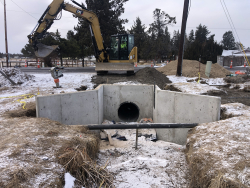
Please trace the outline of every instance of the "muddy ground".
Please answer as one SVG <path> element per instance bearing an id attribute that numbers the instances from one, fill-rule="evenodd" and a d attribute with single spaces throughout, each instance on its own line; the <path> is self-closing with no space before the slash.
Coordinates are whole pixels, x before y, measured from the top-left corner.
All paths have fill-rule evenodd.
<path id="1" fill-rule="evenodd" d="M 234 103 L 240 103 L 244 104 L 248 106 L 250 106 L 250 89 L 249 91 L 249 92 L 244 90 L 237 89 L 237 87 L 235 88 L 229 89 L 231 88 L 225 88 L 225 86 L 219 86 L 217 87 L 223 91 L 210 91 L 204 95 L 216 96 L 221 97 L 221 104 Z M 250 88 L 250 86 L 248 87 Z"/>
<path id="2" fill-rule="evenodd" d="M 221 102 L 222 104 L 231 103 L 240 103 L 250 106 L 250 76 L 244 75 L 237 75 L 239 76 L 231 77 L 225 77 L 224 79 L 228 84 L 224 86 L 216 86 L 222 91 L 210 91 L 204 95 L 216 96 L 221 97 Z M 241 88 L 241 86 L 243 83 L 245 87 Z"/>
<path id="3" fill-rule="evenodd" d="M 145 84 L 155 84 L 162 89 L 163 89 L 166 84 L 171 82 L 165 75 L 153 68 L 148 67 L 143 69 L 142 69 L 137 72 L 133 75 L 119 74 L 113 74 L 101 75 L 97 75 L 92 77 L 92 81 L 95 85 L 94 88 L 101 84 L 112 84 L 122 82 L 129 82 Z"/>

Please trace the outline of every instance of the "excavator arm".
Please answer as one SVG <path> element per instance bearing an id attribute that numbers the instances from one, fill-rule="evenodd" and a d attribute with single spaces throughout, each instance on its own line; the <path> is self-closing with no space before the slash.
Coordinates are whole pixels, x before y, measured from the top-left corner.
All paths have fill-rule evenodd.
<path id="1" fill-rule="evenodd" d="M 65 3 L 64 0 L 53 0 L 53 1 L 48 7 L 43 14 L 39 20 L 38 23 L 34 29 L 28 37 L 29 39 L 29 43 L 32 44 L 36 54 L 36 56 L 40 57 L 44 57 L 48 56 L 51 52 L 57 48 L 59 46 L 47 46 L 40 43 L 39 44 L 39 39 L 41 39 L 46 35 L 47 31 L 58 17 L 59 14 L 63 9 L 70 12 L 74 14 L 78 17 L 80 17 L 86 20 L 90 25 L 90 30 L 93 43 L 95 51 L 96 59 L 100 62 L 104 62 L 108 61 L 107 53 L 105 48 L 104 48 L 102 35 L 101 34 L 99 22 L 97 15 L 91 11 L 88 10 L 73 0 L 70 0 L 74 3 L 80 7 L 78 7 L 74 6 L 68 3 Z"/>

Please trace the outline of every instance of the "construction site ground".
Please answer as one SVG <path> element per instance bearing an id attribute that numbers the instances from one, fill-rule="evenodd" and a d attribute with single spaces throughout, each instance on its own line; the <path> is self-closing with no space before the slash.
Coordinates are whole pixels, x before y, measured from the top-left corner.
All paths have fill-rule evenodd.
<path id="1" fill-rule="evenodd" d="M 151 68 L 145 68 L 130 76 L 122 75 L 110 75 L 100 76 L 93 73 L 65 73 L 63 78 L 60 78 L 60 84 L 64 87 L 57 89 L 53 88 L 54 84 L 53 79 L 50 74 L 31 74 L 27 75 L 16 69 L 2 69 L 12 80 L 20 84 L 13 86 L 5 78 L 0 75 L 0 135 L 1 139 L 0 152 L 0 187 L 73 187 L 75 181 L 75 187 L 82 187 L 84 179 L 79 178 L 77 169 L 87 167 L 70 163 L 70 159 L 76 159 L 77 152 L 81 151 L 81 155 L 88 156 L 100 166 L 99 170 L 105 167 L 108 172 L 105 176 L 110 178 L 104 181 L 108 185 L 112 180 L 115 187 L 224 187 L 250 187 L 250 151 L 249 147 L 250 141 L 250 101 L 250 78 L 246 76 L 224 77 L 228 72 L 222 68 L 221 74 L 216 67 L 214 75 L 223 74 L 224 76 L 209 78 L 203 76 L 199 81 L 197 69 L 181 77 L 176 77 L 174 72 L 169 74 L 169 63 L 165 66 L 160 68 L 166 70 L 161 73 Z M 139 137 L 139 149 L 135 151 L 135 132 L 131 130 L 122 130 L 119 134 L 126 137 L 128 141 L 121 141 L 113 138 L 115 144 L 111 147 L 108 141 L 100 140 L 94 135 L 80 126 L 69 126 L 43 118 L 35 118 L 35 99 L 33 95 L 39 95 L 74 92 L 78 91 L 75 89 L 85 85 L 89 89 L 94 89 L 98 84 L 156 84 L 162 89 L 194 94 L 218 96 L 222 98 L 221 115 L 221 120 L 217 122 L 203 123 L 191 130 L 188 136 L 186 146 L 160 141 L 152 142 L 145 136 Z M 92 187 L 99 187 L 101 182 L 96 182 Z M 183 74 L 186 70 L 183 65 Z M 91 161 L 86 157 L 86 161 Z"/>

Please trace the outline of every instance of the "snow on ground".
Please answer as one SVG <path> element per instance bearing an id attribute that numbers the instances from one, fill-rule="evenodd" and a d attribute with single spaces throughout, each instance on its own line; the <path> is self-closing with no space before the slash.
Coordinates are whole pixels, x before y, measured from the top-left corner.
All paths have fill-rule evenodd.
<path id="1" fill-rule="evenodd" d="M 184 77 L 172 76 L 168 76 L 169 80 L 172 81 L 172 85 L 179 89 L 184 93 L 195 94 L 199 94 L 206 93 L 211 90 L 220 90 L 216 87 L 212 85 L 224 85 L 226 84 L 223 78 L 212 78 L 206 79 L 202 78 L 202 81 L 204 81 L 208 84 L 204 84 L 198 83 L 195 81 L 198 78 L 196 77 L 190 78 Z"/>
<path id="2" fill-rule="evenodd" d="M 234 117 L 216 122 L 206 123 L 201 124 L 193 130 L 192 134 L 187 141 L 187 145 L 190 145 L 189 149 L 190 148 L 188 156 L 191 164 L 191 168 L 197 166 L 201 165 L 200 167 L 203 172 L 203 177 L 201 177 L 197 174 L 200 182 L 202 182 L 201 178 L 208 177 L 216 177 L 220 172 L 224 178 L 229 179 L 237 185 L 239 182 L 248 187 L 250 186 L 250 151 L 249 147 L 250 143 L 250 107 L 244 105 L 240 103 L 223 104 L 221 108 L 226 108 L 226 114 L 231 114 L 236 117 Z M 203 161 L 199 164 L 192 161 Z"/>
<path id="3" fill-rule="evenodd" d="M 32 74 L 32 79 L 28 80 L 22 80 L 24 83 L 20 85 L 9 87 L 5 87 L 1 90 L 0 91 L 0 103 L 2 103 L 0 107 L 0 113 L 1 113 L 7 110 L 12 110 L 23 104 L 14 101 L 16 101 L 16 100 L 21 98 L 20 97 L 14 97 L 17 96 L 28 94 L 30 94 L 37 95 L 39 90 L 39 95 L 43 95 L 55 93 L 55 94 L 63 92 L 67 93 L 70 92 L 78 92 L 73 88 L 77 88 L 82 85 L 86 85 L 89 91 L 89 89 L 93 89 L 94 84 L 92 83 L 91 82 L 91 77 L 96 74 L 94 73 L 65 73 L 63 77 L 58 80 L 60 80 L 60 84 L 63 88 L 53 88 L 55 85 L 54 80 L 49 72 L 44 74 Z M 21 101 L 30 102 L 35 101 L 34 97 L 30 99 L 24 99 Z M 10 86 L 9 82 L 6 86 Z M 7 97 L 12 97 L 14 98 L 5 98 Z M 14 79 L 12 80 L 16 81 L 18 80 Z M 13 101 L 14 103 L 10 103 Z"/>
<path id="4" fill-rule="evenodd" d="M 126 136 L 127 141 L 121 141 L 113 138 L 115 145 L 111 147 L 107 141 L 102 141 L 99 154 L 99 163 L 103 165 L 109 160 L 107 168 L 116 175 L 115 185 L 119 188 L 130 187 L 187 187 L 189 182 L 189 172 L 184 150 L 187 147 L 162 141 L 152 142 L 144 136 L 139 137 L 138 142 L 138 150 L 134 149 L 135 141 L 135 130 L 125 130 L 119 134 Z M 1 90 L 0 89 L 0 113 L 8 110 L 12 110 L 23 104 L 17 102 L 11 103 L 17 98 L 1 98 L 26 94 L 37 94 L 39 88 L 40 95 L 55 93 L 66 92 L 76 92 L 75 88 L 85 85 L 90 89 L 93 89 L 93 85 L 91 82 L 91 77 L 96 74 L 88 73 L 65 73 L 64 77 L 60 78 L 60 83 L 64 88 L 54 89 L 55 84 L 49 72 L 45 74 L 31 74 L 35 77 L 21 85 L 13 87 L 7 87 Z M 240 117 L 236 117 L 218 122 L 211 123 L 211 125 L 217 125 L 224 121 L 228 123 L 228 128 L 226 132 L 232 134 L 236 134 L 249 140 L 249 120 L 250 116 L 246 116 L 250 109 L 246 108 L 243 104 L 226 104 L 221 106 L 226 108 L 227 112 Z M 209 85 L 223 85 L 226 84 L 222 79 L 204 79 L 208 84 L 199 84 L 195 81 L 191 82 L 186 81 L 197 78 L 189 78 L 172 76 L 168 76 L 175 86 L 180 88 L 183 92 L 196 94 L 199 93 L 204 93 L 210 90 L 215 90 L 218 88 Z M 205 141 L 200 139 L 196 146 L 198 147 L 204 143 L 208 143 L 212 141 L 204 135 Z M 245 171 L 239 172 L 238 176 L 243 180 L 249 170 L 247 167 Z M 231 147 L 239 147 L 237 142 L 230 142 Z M 213 131 L 213 126 L 209 127 L 201 127 L 199 129 L 205 129 Z M 24 99 L 25 102 L 34 101 L 34 97 L 30 99 Z M 226 167 L 229 163 L 224 160 L 222 164 Z M 118 84 L 139 84 L 137 83 L 128 83 L 124 82 Z M 244 149 L 242 156 L 248 156 Z M 215 136 L 213 143 L 217 141 L 218 136 Z M 225 152 L 231 148 L 225 147 Z M 71 178 L 66 174 L 66 179 Z M 224 153 L 216 153 L 221 156 Z M 227 176 L 232 178 L 229 172 Z M 221 131 L 225 132 L 225 127 Z M 4 118 L 1 116 L 0 121 Z M 66 187 L 72 187 L 70 185 Z"/>
<path id="5" fill-rule="evenodd" d="M 188 176 L 188 165 L 186 161 L 184 150 L 186 147 L 172 143 L 161 141 L 153 142 L 144 136 L 138 137 L 138 150 L 135 149 L 136 130 L 131 129 L 127 130 L 117 130 L 116 134 L 126 137 L 127 141 L 121 141 L 116 138 L 112 138 L 114 146 L 110 146 L 109 141 L 102 141 L 100 146 L 99 157 L 99 163 L 102 167 L 108 162 L 107 169 L 115 175 L 115 187 L 120 188 L 136 187 L 140 188 L 163 187 L 188 187 L 189 180 Z M 139 136 L 141 131 L 145 131 L 140 129 L 139 132 Z"/>

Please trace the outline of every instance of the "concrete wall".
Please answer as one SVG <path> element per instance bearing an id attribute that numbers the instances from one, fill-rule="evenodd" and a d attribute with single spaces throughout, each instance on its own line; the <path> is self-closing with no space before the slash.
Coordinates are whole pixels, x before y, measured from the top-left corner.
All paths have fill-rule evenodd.
<path id="1" fill-rule="evenodd" d="M 97 124 L 102 122 L 103 118 L 103 86 L 97 90 L 87 91 L 72 93 L 60 94 L 44 96 L 38 96 L 36 99 L 37 117 L 45 117 L 68 125 L 91 124 Z"/>
<path id="2" fill-rule="evenodd" d="M 142 118 L 149 117 L 153 118 L 153 86 L 143 85 L 102 85 L 95 89 L 96 90 L 72 93 L 60 94 L 55 95 L 39 96 L 36 98 L 37 106 L 37 117 L 46 117 L 50 119 L 58 121 L 64 124 L 70 125 L 87 124 L 101 124 L 104 119 L 117 121 L 121 121 L 118 116 L 118 110 L 120 106 L 123 102 L 132 102 L 136 104 L 140 110 L 139 115 L 138 121 Z"/>
<path id="3" fill-rule="evenodd" d="M 149 85 L 104 85 L 103 97 L 104 115 L 104 119 L 117 121 L 121 121 L 118 116 L 118 110 L 121 104 L 125 102 L 132 102 L 136 104 L 139 108 L 140 109 L 138 121 L 143 118 L 153 118 L 153 86 Z"/>
<path id="4" fill-rule="evenodd" d="M 101 124 L 104 119 L 117 121 L 121 121 L 118 116 L 118 110 L 121 104 L 125 102 L 133 102 L 140 108 L 138 121 L 142 118 L 150 118 L 152 117 L 155 123 L 203 123 L 217 121 L 220 117 L 220 97 L 215 97 L 198 95 L 186 94 L 178 92 L 166 91 L 156 87 L 156 91 L 155 100 L 156 102 L 154 110 L 154 93 L 152 85 L 102 85 L 95 89 L 96 90 L 71 93 L 42 96 L 37 96 L 36 100 L 37 104 L 37 117 L 44 117 L 52 119 L 68 125 L 91 124 Z M 158 139 L 179 144 L 185 144 L 188 130 L 186 129 L 156 129 Z"/>
<path id="5" fill-rule="evenodd" d="M 220 111 L 221 99 L 218 97 L 207 96 L 187 94 L 182 93 L 178 92 L 166 91 L 158 89 L 156 92 L 156 107 L 154 111 L 154 122 L 163 123 L 203 123 L 217 121 L 220 119 Z M 179 144 L 185 144 L 187 136 L 188 129 L 156 129 L 157 137 L 162 140 L 172 142 Z"/>

